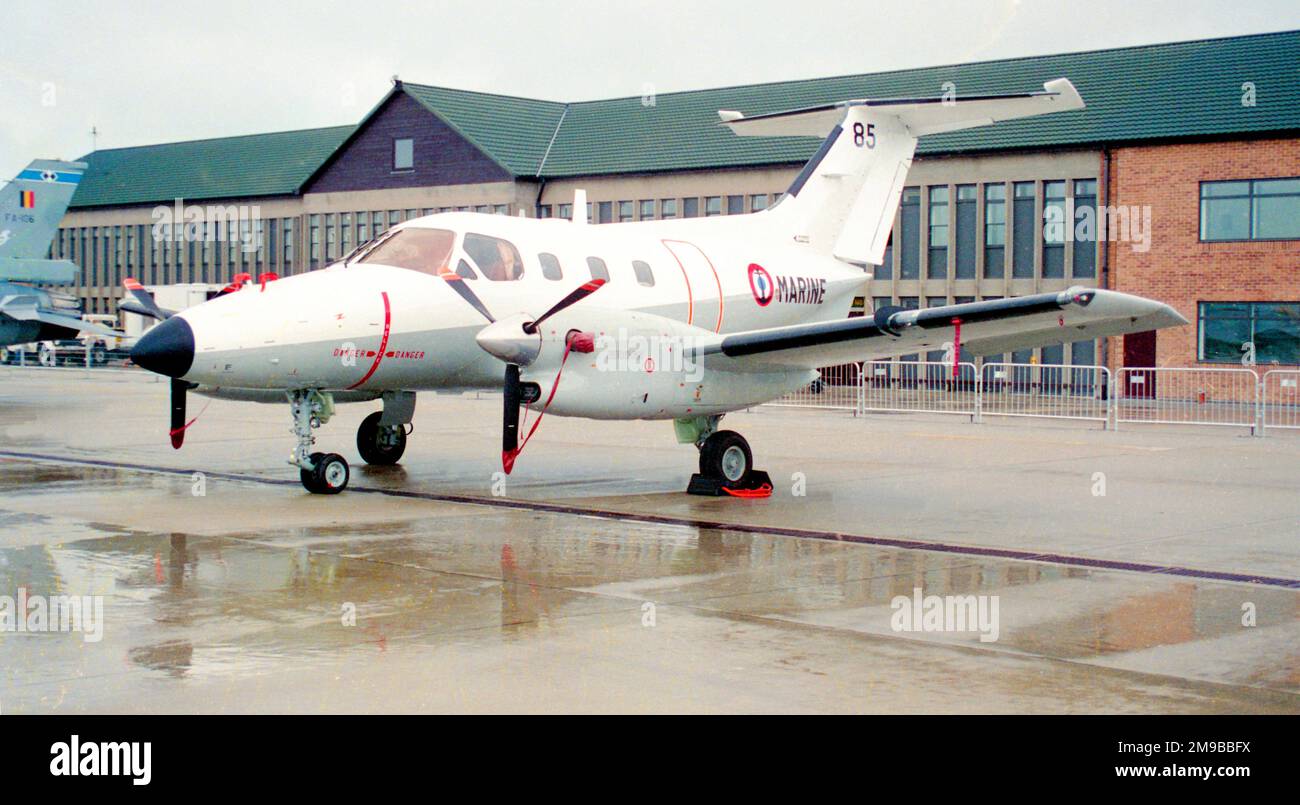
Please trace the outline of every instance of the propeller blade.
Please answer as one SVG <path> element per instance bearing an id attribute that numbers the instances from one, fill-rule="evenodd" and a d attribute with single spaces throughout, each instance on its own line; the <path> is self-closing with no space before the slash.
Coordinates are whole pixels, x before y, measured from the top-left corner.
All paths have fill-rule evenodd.
<path id="1" fill-rule="evenodd" d="M 503 448 L 502 456 L 503 468 L 506 474 L 511 473 L 518 451 L 518 427 L 522 394 L 520 384 L 520 367 L 514 364 L 507 364 L 505 369 L 504 388 Z"/>
<path id="2" fill-rule="evenodd" d="M 161 321 L 170 317 L 173 313 L 159 307 L 154 298 L 135 278 L 128 277 L 123 280 L 124 286 L 134 299 L 135 303 L 128 303 L 123 309 L 143 315 L 149 316 Z"/>
<path id="3" fill-rule="evenodd" d="M 186 412 L 186 393 L 192 384 L 180 379 L 171 379 L 171 403 L 170 436 L 171 443 L 174 449 L 178 449 L 183 445 L 184 435 L 187 424 L 185 420 Z"/>
<path id="4" fill-rule="evenodd" d="M 495 323 L 495 319 L 472 289 L 464 282 L 464 278 L 444 266 L 438 274 L 454 291 L 486 318 L 489 323 Z"/>
<path id="5" fill-rule="evenodd" d="M 535 321 L 525 325 L 525 332 L 530 333 L 536 332 L 537 328 L 547 319 L 588 296 L 598 290 L 607 282 L 603 279 L 593 279 L 573 291 L 554 305 Z"/>

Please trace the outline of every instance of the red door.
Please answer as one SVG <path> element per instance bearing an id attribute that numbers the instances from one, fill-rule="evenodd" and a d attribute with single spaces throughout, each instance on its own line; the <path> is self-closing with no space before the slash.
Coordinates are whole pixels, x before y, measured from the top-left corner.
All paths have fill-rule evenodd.
<path id="1" fill-rule="evenodd" d="M 1155 367 L 1156 359 L 1156 330 L 1124 335 L 1123 366 L 1131 369 L 1125 373 L 1126 379 L 1124 393 L 1126 397 L 1151 398 L 1156 397 L 1156 372 L 1136 371 L 1131 367 Z"/>

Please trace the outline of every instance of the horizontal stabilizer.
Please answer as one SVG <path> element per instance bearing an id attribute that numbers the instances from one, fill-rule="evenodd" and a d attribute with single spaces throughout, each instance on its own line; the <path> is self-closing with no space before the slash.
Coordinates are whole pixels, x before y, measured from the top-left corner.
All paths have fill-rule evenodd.
<path id="1" fill-rule="evenodd" d="M 911 136 L 916 137 L 980 126 L 1017 118 L 1084 108 L 1083 100 L 1069 79 L 1062 78 L 1045 83 L 1043 91 L 964 97 L 957 95 L 934 98 L 868 99 L 850 100 L 831 104 L 750 116 L 728 110 L 719 110 L 722 123 L 740 136 L 802 136 L 825 137 L 844 117 L 847 110 L 854 107 L 867 107 L 876 112 L 898 118 Z"/>
<path id="2" fill-rule="evenodd" d="M 70 261 L 58 260 L 28 259 L 5 258 L 0 257 L 0 280 L 58 285 L 66 285 L 74 282 L 79 272 L 79 267 Z"/>
<path id="3" fill-rule="evenodd" d="M 122 336 L 123 334 L 101 325 L 86 321 L 77 316 L 40 307 L 38 298 L 34 295 L 8 295 L 0 298 L 0 314 L 18 321 L 27 321 L 38 322 L 79 332 L 89 332 L 107 336 Z"/>

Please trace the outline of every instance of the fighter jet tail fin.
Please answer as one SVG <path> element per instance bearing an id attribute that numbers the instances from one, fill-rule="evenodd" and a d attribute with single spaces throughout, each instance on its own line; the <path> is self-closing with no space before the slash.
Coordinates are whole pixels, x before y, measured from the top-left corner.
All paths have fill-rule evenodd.
<path id="1" fill-rule="evenodd" d="M 722 124 L 741 136 L 826 136 L 822 146 L 798 175 L 783 199 L 767 213 L 793 230 L 794 237 L 847 262 L 877 264 L 882 261 L 918 138 L 1022 117 L 1083 108 L 1084 103 L 1070 81 L 1063 78 L 1045 83 L 1042 91 L 1014 94 L 914 99 L 868 99 L 747 117 L 734 111 L 719 111 Z"/>
<path id="2" fill-rule="evenodd" d="M 59 223 L 62 219 L 87 166 L 83 163 L 51 160 L 34 160 L 10 182 L 0 189 L 0 258 L 25 259 L 44 259 L 49 252 L 50 244 Z"/>

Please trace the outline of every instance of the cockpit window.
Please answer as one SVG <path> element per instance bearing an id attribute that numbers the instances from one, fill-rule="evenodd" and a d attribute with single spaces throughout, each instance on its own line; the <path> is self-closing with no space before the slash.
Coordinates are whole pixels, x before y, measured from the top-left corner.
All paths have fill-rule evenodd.
<path id="1" fill-rule="evenodd" d="M 434 274 L 448 265 L 456 234 L 448 230 L 410 227 L 397 232 L 370 250 L 357 262 L 389 265 Z"/>
<path id="2" fill-rule="evenodd" d="M 460 259 L 455 273 L 461 277 L 467 279 L 477 279 L 477 275 L 467 261 L 464 258 Z"/>
<path id="3" fill-rule="evenodd" d="M 467 233 L 464 240 L 464 249 L 487 279 L 495 281 L 514 281 L 522 278 L 524 269 L 520 254 L 514 245 L 507 241 L 498 238 L 472 233 Z"/>

